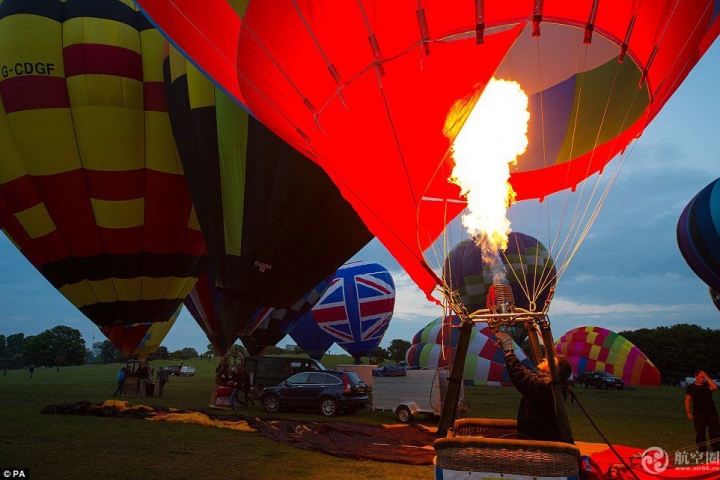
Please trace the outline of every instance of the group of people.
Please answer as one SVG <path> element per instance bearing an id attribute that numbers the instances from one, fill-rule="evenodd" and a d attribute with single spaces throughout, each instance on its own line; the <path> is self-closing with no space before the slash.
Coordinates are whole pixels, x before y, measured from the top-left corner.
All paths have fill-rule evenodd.
<path id="1" fill-rule="evenodd" d="M 524 366 L 515 355 L 512 338 L 507 332 L 497 332 L 498 344 L 504 352 L 506 368 L 514 385 L 522 395 L 517 415 L 517 433 L 523 438 L 545 441 L 568 441 L 562 437 L 556 412 L 550 369 L 546 360 L 540 363 L 536 372 Z M 707 452 L 709 444 L 715 453 L 720 452 L 720 424 L 717 409 L 712 397 L 712 392 L 718 389 L 718 385 L 702 370 L 695 370 L 695 382 L 687 386 L 685 398 L 686 417 L 693 422 L 696 435 L 695 442 L 699 452 Z M 572 374 L 572 367 L 568 360 L 559 355 L 555 357 L 558 376 L 564 401 L 569 390 L 568 381 Z"/>
<path id="2" fill-rule="evenodd" d="M 251 397 L 252 383 L 251 378 L 245 367 L 245 362 L 238 362 L 231 368 L 227 356 L 222 358 L 221 362 L 216 369 L 216 379 L 215 381 L 218 386 L 223 386 L 227 385 L 231 387 L 232 391 L 229 402 L 229 408 L 236 411 L 236 405 L 240 392 L 242 392 L 244 400 L 239 403 L 245 407 L 254 406 L 255 402 Z"/>
<path id="3" fill-rule="evenodd" d="M 142 397 L 147 396 L 147 385 L 151 380 L 153 373 L 152 367 L 146 362 L 140 360 L 137 371 L 135 373 L 138 379 L 139 387 L 137 396 Z M 130 366 L 120 368 L 117 375 L 116 380 L 117 387 L 112 396 L 122 395 L 123 386 L 127 377 L 132 374 L 132 370 Z M 158 386 L 158 396 L 162 397 L 165 384 L 169 382 L 169 375 L 162 365 L 158 370 L 157 374 L 156 383 Z"/>

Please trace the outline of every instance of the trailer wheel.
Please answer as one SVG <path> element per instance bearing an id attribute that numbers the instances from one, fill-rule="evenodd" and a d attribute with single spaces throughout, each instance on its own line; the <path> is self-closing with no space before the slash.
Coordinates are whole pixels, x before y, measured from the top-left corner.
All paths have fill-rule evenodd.
<path id="1" fill-rule="evenodd" d="M 406 424 L 412 422 L 413 416 L 410 410 L 407 406 L 399 406 L 396 412 L 398 419 L 401 423 Z"/>

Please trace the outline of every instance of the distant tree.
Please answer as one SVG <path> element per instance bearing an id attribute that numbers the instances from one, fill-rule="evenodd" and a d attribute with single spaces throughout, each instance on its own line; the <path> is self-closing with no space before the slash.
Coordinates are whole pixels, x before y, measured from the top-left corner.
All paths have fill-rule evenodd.
<path id="1" fill-rule="evenodd" d="M 6 336 L 1 334 L 0 335 L 0 358 L 5 358 L 7 355 Z"/>
<path id="2" fill-rule="evenodd" d="M 396 362 L 400 362 L 405 360 L 407 350 L 413 345 L 409 341 L 400 339 L 393 339 L 390 344 L 387 350 L 389 355 L 390 359 Z"/>
<path id="3" fill-rule="evenodd" d="M 170 358 L 170 354 L 166 346 L 159 346 L 155 352 L 149 354 L 147 358 L 148 361 L 161 360 L 166 360 Z"/>
<path id="4" fill-rule="evenodd" d="M 116 363 L 120 357 L 120 352 L 109 340 L 105 340 L 101 345 L 100 350 L 98 357 L 100 358 L 101 363 L 106 364 Z"/>
<path id="5" fill-rule="evenodd" d="M 85 355 L 86 345 L 80 331 L 66 326 L 56 326 L 37 335 L 28 338 L 25 345 L 24 353 L 26 361 L 32 363 L 49 367 L 54 366 L 60 367 L 60 365 L 83 365 L 85 362 Z"/>
<path id="6" fill-rule="evenodd" d="M 263 354 L 266 355 L 281 355 L 289 353 L 283 348 L 281 348 L 276 346 L 272 346 L 266 348 Z"/>
<path id="7" fill-rule="evenodd" d="M 187 347 L 170 353 L 169 358 L 174 359 L 184 360 L 194 358 L 198 358 L 199 356 L 198 352 L 194 348 Z"/>
<path id="8" fill-rule="evenodd" d="M 205 355 L 208 359 L 214 356 L 219 355 L 219 352 L 217 352 L 213 344 L 209 342 L 203 355 L 204 357 Z"/>
<path id="9" fill-rule="evenodd" d="M 369 359 L 371 363 L 380 364 L 384 363 L 384 361 L 390 358 L 389 352 L 384 348 L 378 346 L 369 353 Z"/>
<path id="10" fill-rule="evenodd" d="M 665 382 L 684 380 L 688 376 L 693 376 L 694 370 L 698 368 L 704 369 L 707 373 L 715 378 L 720 375 L 720 358 L 717 354 L 720 350 L 720 330 L 714 330 L 696 325 L 680 324 L 668 327 L 663 326 L 650 329 L 645 328 L 632 331 L 617 332 L 638 347 L 653 363 L 658 369 Z"/>
<path id="11" fill-rule="evenodd" d="M 13 369 L 18 368 L 23 368 L 25 365 L 24 355 L 23 355 L 25 344 L 25 337 L 23 333 L 16 333 L 18 334 L 13 334 L 6 337 L 6 356 L 10 358 L 11 360 L 9 368 Z"/>

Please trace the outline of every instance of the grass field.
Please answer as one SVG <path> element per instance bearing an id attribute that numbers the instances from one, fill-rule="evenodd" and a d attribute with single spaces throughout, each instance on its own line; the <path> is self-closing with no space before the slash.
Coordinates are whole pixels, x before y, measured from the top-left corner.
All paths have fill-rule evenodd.
<path id="1" fill-rule="evenodd" d="M 269 440 L 257 433 L 246 433 L 204 426 L 112 418 L 40 414 L 41 409 L 50 404 L 68 404 L 80 401 L 101 402 L 111 398 L 119 364 L 102 366 L 62 367 L 59 372 L 54 369 L 37 369 L 31 380 L 27 371 L 10 371 L 0 377 L 0 468 L 29 467 L 32 479 L 205 479 L 210 478 L 241 479 L 320 478 L 345 479 L 405 479 L 432 478 L 432 467 L 393 463 L 349 460 L 294 448 Z M 693 445 L 693 426 L 684 418 L 684 389 L 665 387 L 647 387 L 620 391 L 576 390 L 581 402 L 607 439 L 612 443 L 643 448 L 658 446 L 670 451 Z M 171 377 L 162 399 L 155 396 L 145 399 L 121 397 L 133 404 L 165 405 L 185 410 L 207 410 L 216 365 L 205 360 L 185 361 L 197 367 L 196 376 L 186 378 Z M 513 388 L 466 387 L 466 395 L 471 404 L 470 417 L 514 418 L 520 396 Z M 602 439 L 576 404 L 567 403 L 576 440 L 603 443 Z M 337 417 L 336 421 L 388 424 L 397 423 L 391 412 L 374 412 L 369 409 L 356 414 Z M 322 416 L 312 413 L 280 412 L 277 417 L 323 421 Z M 348 362 L 349 357 L 327 355 L 322 362 L 329 367 Z M 248 416 L 270 417 L 257 406 L 241 413 Z M 170 365 L 178 362 L 166 361 L 154 365 Z"/>

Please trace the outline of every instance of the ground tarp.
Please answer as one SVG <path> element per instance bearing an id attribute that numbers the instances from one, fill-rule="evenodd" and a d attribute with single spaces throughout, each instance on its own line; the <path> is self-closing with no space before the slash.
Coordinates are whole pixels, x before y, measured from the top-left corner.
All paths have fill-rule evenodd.
<path id="1" fill-rule="evenodd" d="M 140 405 L 132 407 L 125 401 L 108 401 L 102 404 L 88 402 L 60 405 L 48 405 L 41 413 L 57 414 L 90 415 L 119 418 L 137 418 L 146 420 L 191 423 L 250 432 L 255 431 L 270 439 L 298 448 L 317 451 L 344 458 L 391 462 L 418 465 L 432 465 L 435 454 L 433 446 L 436 429 L 417 424 L 405 425 L 373 425 L 339 422 L 318 422 L 282 419 L 263 419 L 238 415 L 220 415 L 206 412 L 182 411 L 165 407 Z"/>

